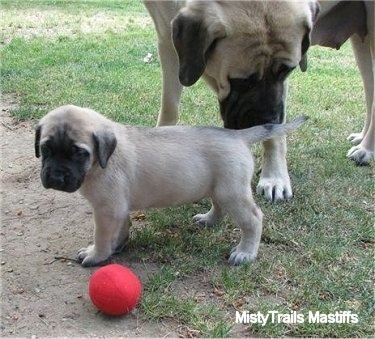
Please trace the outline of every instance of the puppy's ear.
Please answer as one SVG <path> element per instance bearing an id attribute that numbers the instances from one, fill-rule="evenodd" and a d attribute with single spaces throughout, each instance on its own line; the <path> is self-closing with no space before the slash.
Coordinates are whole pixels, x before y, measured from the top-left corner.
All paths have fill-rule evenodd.
<path id="1" fill-rule="evenodd" d="M 35 129 L 35 139 L 34 143 L 35 151 L 35 155 L 38 159 L 40 156 L 40 145 L 41 129 L 41 125 L 38 124 Z"/>
<path id="2" fill-rule="evenodd" d="M 187 86 L 191 86 L 198 80 L 205 70 L 206 65 L 207 53 L 216 40 L 225 36 L 225 29 L 223 24 L 216 18 L 204 16 L 204 13 L 197 14 L 194 12 L 183 9 L 172 21 L 172 38 L 179 60 L 179 79 L 182 85 Z"/>
<path id="3" fill-rule="evenodd" d="M 117 144 L 117 140 L 113 132 L 108 130 L 104 130 L 93 133 L 93 137 L 95 148 L 95 153 L 97 157 L 100 166 L 104 169 L 107 165 L 108 160 L 113 153 L 115 149 Z"/>

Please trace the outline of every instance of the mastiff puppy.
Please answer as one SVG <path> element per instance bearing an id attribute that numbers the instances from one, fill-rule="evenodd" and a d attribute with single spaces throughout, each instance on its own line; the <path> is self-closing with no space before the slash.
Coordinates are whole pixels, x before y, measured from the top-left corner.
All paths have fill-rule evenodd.
<path id="1" fill-rule="evenodd" d="M 233 218 L 241 230 L 241 241 L 230 253 L 229 263 L 235 265 L 254 260 L 257 255 L 262 229 L 262 213 L 253 200 L 250 185 L 253 169 L 253 162 L 249 146 L 255 142 L 281 136 L 299 127 L 307 119 L 303 117 L 286 124 L 268 124 L 239 131 L 217 128 L 171 126 L 167 127 L 147 128 L 125 126 L 111 121 L 92 110 L 73 106 L 62 106 L 52 111 L 42 118 L 36 127 L 35 152 L 37 157 L 42 157 L 41 179 L 44 187 L 69 192 L 80 191 L 93 207 L 95 221 L 94 244 L 79 251 L 78 257 L 83 266 L 94 266 L 106 261 L 112 254 L 122 248 L 129 234 L 130 221 L 129 213 L 134 210 L 156 207 L 162 207 L 193 202 L 209 196 L 212 200 L 212 207 L 208 213 L 196 215 L 193 220 L 201 225 L 211 225 L 217 222 L 226 214 Z"/>
<path id="2" fill-rule="evenodd" d="M 374 1 L 321 1 L 321 9 L 319 16 L 312 33 L 312 44 L 317 44 L 328 47 L 339 49 L 344 42 L 350 38 L 355 57 L 363 80 L 367 111 L 367 118 L 361 133 L 353 133 L 347 138 L 355 145 L 349 151 L 347 156 L 359 165 L 367 165 L 374 159 L 375 137 L 375 109 L 374 92 L 375 70 L 375 34 Z"/>
<path id="3" fill-rule="evenodd" d="M 144 2 L 154 22 L 158 37 L 158 47 L 162 68 L 163 82 L 161 107 L 158 119 L 158 126 L 176 124 L 178 119 L 178 107 L 183 86 L 192 86 L 201 76 L 217 94 L 224 127 L 232 129 L 241 129 L 266 123 L 282 124 L 285 120 L 286 79 L 299 64 L 304 71 L 306 67 L 306 53 L 310 44 L 310 35 L 313 23 L 318 13 L 318 4 L 314 1 L 206 1 L 182 0 L 170 1 L 146 0 Z M 292 198 L 292 190 L 287 167 L 286 156 L 287 149 L 285 136 L 264 141 L 264 153 L 261 176 L 256 191 L 272 201 Z"/>

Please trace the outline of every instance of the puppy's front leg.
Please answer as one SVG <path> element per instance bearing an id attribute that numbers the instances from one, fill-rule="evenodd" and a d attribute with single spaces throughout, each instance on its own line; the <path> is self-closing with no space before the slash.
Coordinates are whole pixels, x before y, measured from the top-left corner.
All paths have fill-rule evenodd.
<path id="1" fill-rule="evenodd" d="M 94 214 L 95 218 L 94 240 L 94 244 L 82 249 L 78 253 L 78 259 L 84 267 L 96 266 L 107 261 L 112 254 L 122 249 L 125 242 L 129 235 L 130 219 L 127 211 L 120 214 L 115 212 L 109 214 L 107 209 L 105 212 L 100 210 L 95 210 Z"/>

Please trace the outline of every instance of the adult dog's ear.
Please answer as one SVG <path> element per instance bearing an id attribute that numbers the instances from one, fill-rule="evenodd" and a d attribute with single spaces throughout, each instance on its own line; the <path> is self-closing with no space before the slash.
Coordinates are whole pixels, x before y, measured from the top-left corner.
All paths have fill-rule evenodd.
<path id="1" fill-rule="evenodd" d="M 35 155 L 38 159 L 40 156 L 40 145 L 41 129 L 41 125 L 38 124 L 35 129 L 35 137 L 34 141 Z"/>
<path id="2" fill-rule="evenodd" d="M 303 73 L 307 70 L 307 51 L 311 44 L 311 33 L 312 29 L 311 24 L 314 24 L 317 20 L 318 15 L 320 11 L 320 7 L 318 2 L 312 1 L 309 4 L 310 9 L 311 13 L 311 23 L 309 23 L 306 27 L 306 32 L 303 38 L 301 45 L 301 59 L 299 63 L 300 68 Z"/>
<path id="3" fill-rule="evenodd" d="M 313 44 L 339 49 L 344 42 L 353 35 L 356 34 L 363 40 L 368 33 L 366 24 L 367 18 L 366 8 L 363 1 L 341 1 L 336 5 L 327 13 L 323 16 L 319 18 L 314 26 L 311 39 Z"/>
<path id="4" fill-rule="evenodd" d="M 207 53 L 216 39 L 225 37 L 225 28 L 218 18 L 209 17 L 205 17 L 203 13 L 196 15 L 192 12 L 184 9 L 172 20 L 172 38 L 179 60 L 179 79 L 182 85 L 187 86 L 193 85 L 200 77 L 204 72 L 206 65 Z"/>
<path id="5" fill-rule="evenodd" d="M 99 131 L 93 134 L 93 137 L 95 149 L 95 153 L 98 160 L 100 166 L 104 169 L 107 165 L 108 161 L 110 157 L 113 153 L 115 149 L 117 144 L 117 140 L 113 132 L 108 130 Z"/>
<path id="6" fill-rule="evenodd" d="M 299 63 L 300 68 L 302 72 L 305 72 L 307 69 L 307 51 L 310 45 L 310 33 L 306 33 L 302 41 L 301 48 L 301 59 Z"/>

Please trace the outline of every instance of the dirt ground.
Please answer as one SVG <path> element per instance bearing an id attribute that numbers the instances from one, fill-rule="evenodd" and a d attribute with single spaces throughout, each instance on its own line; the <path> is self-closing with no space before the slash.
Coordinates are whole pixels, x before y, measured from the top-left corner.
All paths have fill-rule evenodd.
<path id="1" fill-rule="evenodd" d="M 140 320 L 136 309 L 127 315 L 119 317 L 108 317 L 97 311 L 90 301 L 88 294 L 88 281 L 94 269 L 83 268 L 73 261 L 59 258 L 74 258 L 77 250 L 86 246 L 92 239 L 93 222 L 91 209 L 85 200 L 77 193 L 70 194 L 44 189 L 39 178 L 40 162 L 34 155 L 33 122 L 16 123 L 9 115 L 9 110 L 17 103 L 11 97 L 2 96 L 0 112 L 1 189 L 1 228 L 0 232 L 1 278 L 1 337 L 44 337 L 48 336 L 81 337 L 175 337 L 179 335 L 165 324 L 152 324 Z M 131 260 L 130 254 L 124 254 L 124 262 L 137 273 L 143 282 L 156 271 L 156 267 L 148 266 Z"/>

